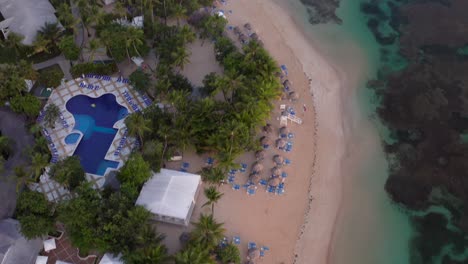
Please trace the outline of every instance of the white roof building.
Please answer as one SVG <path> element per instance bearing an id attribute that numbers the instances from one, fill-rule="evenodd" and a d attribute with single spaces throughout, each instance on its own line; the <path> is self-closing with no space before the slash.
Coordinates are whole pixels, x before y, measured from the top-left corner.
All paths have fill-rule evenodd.
<path id="1" fill-rule="evenodd" d="M 9 219 L 5 219 L 0 221 L 0 264 L 35 264 L 38 254 L 42 247 L 42 241 L 39 239 L 28 240 L 24 237 L 22 235 L 19 230 L 20 228 L 19 222 L 17 220 Z"/>
<path id="2" fill-rule="evenodd" d="M 120 254 L 117 256 L 113 256 L 112 254 L 106 253 L 102 258 L 99 263 L 100 264 L 124 264 L 124 263 L 121 259 L 121 254 Z"/>
<path id="3" fill-rule="evenodd" d="M 0 0 L 0 12 L 4 18 L 4 20 L 0 22 L 0 29 L 5 37 L 6 39 L 10 31 L 24 36 L 22 43 L 26 45 L 31 45 L 35 39 L 38 30 L 47 23 L 56 23 L 57 19 L 55 15 L 55 10 L 48 0 Z"/>
<path id="4" fill-rule="evenodd" d="M 164 169 L 161 169 L 160 173 L 153 173 L 153 176 L 144 185 L 136 202 L 137 205 L 141 205 L 148 209 L 154 216 L 155 220 L 182 225 L 189 225 L 191 215 L 195 205 L 196 198 L 198 194 L 201 181 L 200 175 L 177 171 Z"/>

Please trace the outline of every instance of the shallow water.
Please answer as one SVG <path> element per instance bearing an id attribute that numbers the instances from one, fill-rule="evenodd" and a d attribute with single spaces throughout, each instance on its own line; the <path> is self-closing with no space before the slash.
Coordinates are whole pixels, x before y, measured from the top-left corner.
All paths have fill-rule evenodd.
<path id="1" fill-rule="evenodd" d="M 392 63 L 388 61 L 384 62 L 380 56 L 380 48 L 366 25 L 366 19 L 359 9 L 361 0 L 343 0 L 338 14 L 344 23 L 340 26 L 331 24 L 316 26 L 310 25 L 307 20 L 307 15 L 299 0 L 287 0 L 288 5 L 281 1 L 283 6 L 287 7 L 293 14 L 297 23 L 301 25 L 309 35 L 311 42 L 344 74 L 349 94 L 343 101 L 344 112 L 348 114 L 345 126 L 346 135 L 350 143 L 347 149 L 347 156 L 343 163 L 347 175 L 343 175 L 344 181 L 343 206 L 339 216 L 330 259 L 330 263 L 363 264 L 392 264 L 396 263 L 401 264 L 409 263 L 409 242 L 413 232 L 407 215 L 400 211 L 398 207 L 392 204 L 384 189 L 384 185 L 387 178 L 387 165 L 381 145 L 381 137 L 386 137 L 386 131 L 376 119 L 374 112 L 377 102 L 372 91 L 364 87 L 367 81 L 375 76 L 377 69 L 384 63 Z"/>

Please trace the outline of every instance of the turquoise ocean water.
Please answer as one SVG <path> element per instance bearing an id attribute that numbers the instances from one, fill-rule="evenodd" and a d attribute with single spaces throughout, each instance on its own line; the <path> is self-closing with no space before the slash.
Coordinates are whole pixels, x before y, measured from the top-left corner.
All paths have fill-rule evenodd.
<path id="1" fill-rule="evenodd" d="M 396 57 L 392 58 L 391 54 L 398 47 L 386 47 L 388 56 L 382 57 L 382 48 L 376 41 L 366 24 L 367 18 L 360 11 L 361 0 L 343 0 L 338 11 L 338 16 L 344 20 L 342 25 L 329 24 L 325 25 L 310 25 L 307 20 L 307 13 L 299 0 L 284 0 L 277 2 L 290 11 L 297 24 L 302 26 L 315 46 L 339 69 L 349 75 L 349 89 L 353 89 L 349 98 L 351 111 L 346 111 L 349 119 L 349 136 L 353 143 L 348 150 L 350 157 L 347 165 L 351 165 L 354 169 L 349 171 L 349 175 L 344 175 L 343 206 L 337 222 L 330 262 L 334 264 L 405 264 L 410 262 L 409 245 L 413 232 L 408 216 L 397 206 L 393 204 L 384 189 L 384 185 L 388 176 L 386 159 L 380 143 L 382 139 L 388 139 L 386 131 L 375 117 L 375 108 L 378 103 L 373 92 L 366 88 L 367 81 L 375 77 L 379 68 L 390 65 L 393 69 L 405 64 Z"/>

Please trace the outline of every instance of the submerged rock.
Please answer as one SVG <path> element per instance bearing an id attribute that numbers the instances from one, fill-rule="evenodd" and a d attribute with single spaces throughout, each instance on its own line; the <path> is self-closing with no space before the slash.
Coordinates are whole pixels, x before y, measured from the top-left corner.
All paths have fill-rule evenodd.
<path id="1" fill-rule="evenodd" d="M 342 20 L 336 15 L 336 11 L 340 4 L 340 0 L 300 0 L 302 4 L 306 6 L 307 11 L 309 15 L 309 22 L 312 24 L 320 24 L 332 22 L 333 23 L 341 24 Z"/>

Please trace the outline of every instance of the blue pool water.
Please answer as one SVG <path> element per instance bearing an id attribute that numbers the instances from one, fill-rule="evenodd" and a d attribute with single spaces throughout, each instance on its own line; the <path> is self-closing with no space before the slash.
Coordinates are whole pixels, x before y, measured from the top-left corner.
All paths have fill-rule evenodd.
<path id="1" fill-rule="evenodd" d="M 75 119 L 75 127 L 73 128 L 82 132 L 83 136 L 73 155 L 79 156 L 82 166 L 86 172 L 98 175 L 103 175 L 107 168 L 117 168 L 119 163 L 114 161 L 105 160 L 105 156 L 117 132 L 118 131 L 112 127 L 118 120 L 122 119 L 128 114 L 128 110 L 124 107 L 118 104 L 114 95 L 110 94 L 105 94 L 98 98 L 93 98 L 83 95 L 79 95 L 72 98 L 67 102 L 66 107 L 69 112 L 72 113 Z M 66 137 L 73 135 L 73 133 Z"/>
<path id="2" fill-rule="evenodd" d="M 72 133 L 67 136 L 66 136 L 64 140 L 66 144 L 73 144 L 77 143 L 78 139 L 79 139 L 80 135 L 79 133 Z"/>

